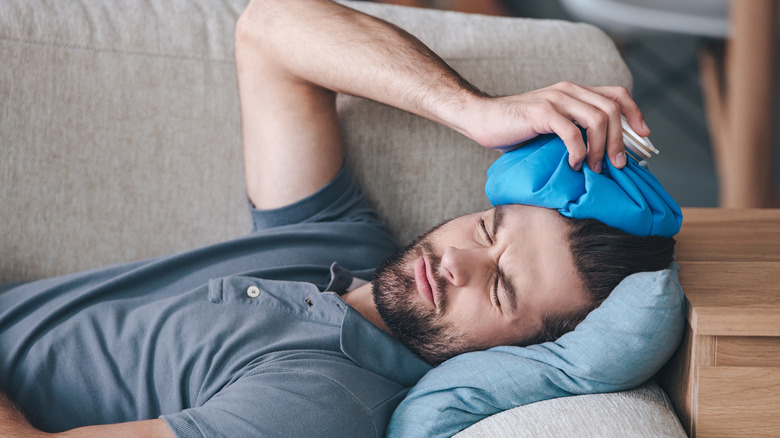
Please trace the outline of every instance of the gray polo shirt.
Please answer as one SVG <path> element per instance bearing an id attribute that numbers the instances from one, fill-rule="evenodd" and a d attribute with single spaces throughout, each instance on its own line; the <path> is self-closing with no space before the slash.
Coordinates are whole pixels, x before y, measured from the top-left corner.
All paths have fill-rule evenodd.
<path id="1" fill-rule="evenodd" d="M 430 367 L 397 341 L 374 326 L 327 288 L 341 292 L 353 281 L 347 269 L 364 278 L 397 247 L 349 175 L 344 169 L 329 185 L 307 199 L 278 210 L 252 211 L 255 231 L 243 238 L 171 256 L 23 284 L 0 287 L 0 383 L 37 428 L 54 432 L 86 425 L 163 418 L 178 437 L 338 436 L 383 437 L 390 416 L 407 391 Z"/>

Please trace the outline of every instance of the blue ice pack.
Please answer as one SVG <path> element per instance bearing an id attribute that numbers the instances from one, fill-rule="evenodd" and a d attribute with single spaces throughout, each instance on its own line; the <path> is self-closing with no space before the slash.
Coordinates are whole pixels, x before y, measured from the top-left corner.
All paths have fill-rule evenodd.
<path id="1" fill-rule="evenodd" d="M 569 154 L 562 140 L 554 134 L 540 136 L 517 149 L 501 156 L 487 171 L 486 195 L 493 205 L 522 204 L 556 209 L 565 216 L 575 218 L 593 218 L 632 234 L 639 235 L 656 235 L 670 237 L 678 233 L 682 222 L 682 213 L 679 206 L 651 173 L 627 154 L 627 165 L 622 169 L 617 169 L 605 158 L 601 174 L 594 172 L 585 162 L 581 171 L 572 170 L 568 162 Z"/>

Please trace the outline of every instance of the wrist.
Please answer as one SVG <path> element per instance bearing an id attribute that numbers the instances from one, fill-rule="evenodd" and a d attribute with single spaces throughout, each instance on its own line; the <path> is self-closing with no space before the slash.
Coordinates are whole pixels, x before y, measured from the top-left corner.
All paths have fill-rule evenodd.
<path id="1" fill-rule="evenodd" d="M 459 93 L 456 99 L 443 111 L 439 122 L 473 140 L 481 144 L 480 131 L 482 108 L 484 108 L 489 97 L 483 93 L 475 89 L 468 89 L 464 88 Z"/>

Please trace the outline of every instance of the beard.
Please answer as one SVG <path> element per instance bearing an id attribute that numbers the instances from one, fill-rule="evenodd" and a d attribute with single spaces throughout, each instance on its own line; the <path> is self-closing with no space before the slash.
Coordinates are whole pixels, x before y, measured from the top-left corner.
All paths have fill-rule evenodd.
<path id="1" fill-rule="evenodd" d="M 476 349 L 462 332 L 444 319 L 447 307 L 446 280 L 438 275 L 440 260 L 434 253 L 432 243 L 434 234 L 444 223 L 419 237 L 412 243 L 383 262 L 376 270 L 372 282 L 372 294 L 377 309 L 384 322 L 394 335 L 412 351 L 434 366 L 458 354 Z M 432 285 L 440 292 L 435 310 L 421 304 L 414 274 L 414 264 L 423 254 L 430 263 L 436 285 Z"/>

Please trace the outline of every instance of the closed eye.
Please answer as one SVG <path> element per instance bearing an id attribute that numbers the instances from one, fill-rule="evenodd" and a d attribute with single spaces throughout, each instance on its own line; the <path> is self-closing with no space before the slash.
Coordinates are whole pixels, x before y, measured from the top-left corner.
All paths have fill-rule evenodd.
<path id="1" fill-rule="evenodd" d="M 490 245 L 493 245 L 493 240 L 490 235 L 486 227 L 486 223 L 484 219 L 485 218 L 480 218 L 479 224 L 487 241 L 488 241 Z"/>
<path id="2" fill-rule="evenodd" d="M 501 303 L 498 297 L 499 279 L 499 275 L 495 275 L 495 278 L 493 286 L 493 292 L 492 292 L 494 300 L 497 306 L 497 307 L 501 308 Z"/>
<path id="3" fill-rule="evenodd" d="M 499 293 L 499 282 L 501 275 L 499 270 L 494 277 L 494 279 L 491 290 L 491 294 L 493 298 L 493 300 L 500 309 L 501 303 L 498 297 Z M 492 246 L 494 242 L 489 233 L 487 229 L 485 220 L 480 218 L 479 224 L 484 236 L 491 246 Z"/>

